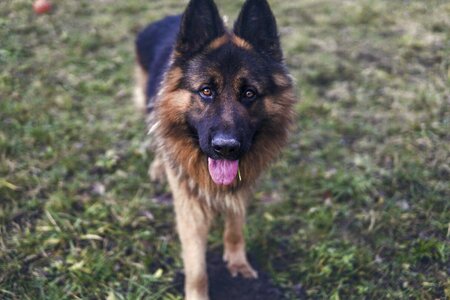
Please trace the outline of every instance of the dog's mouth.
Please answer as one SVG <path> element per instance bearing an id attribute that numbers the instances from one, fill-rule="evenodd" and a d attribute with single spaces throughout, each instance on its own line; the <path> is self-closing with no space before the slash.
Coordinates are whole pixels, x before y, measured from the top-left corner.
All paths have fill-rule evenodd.
<path id="1" fill-rule="evenodd" d="M 208 157 L 208 167 L 210 175 L 212 179 L 216 184 L 221 185 L 228 185 L 232 184 L 236 177 L 238 173 L 239 165 L 239 160 L 211 159 L 213 158 Z"/>

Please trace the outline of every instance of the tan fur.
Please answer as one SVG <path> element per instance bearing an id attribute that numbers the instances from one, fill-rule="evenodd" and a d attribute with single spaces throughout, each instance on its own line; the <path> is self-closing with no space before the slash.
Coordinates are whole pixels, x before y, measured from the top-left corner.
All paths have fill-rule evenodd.
<path id="1" fill-rule="evenodd" d="M 154 182 L 164 183 L 166 181 L 165 166 L 162 156 L 158 153 L 150 165 L 148 172 L 150 179 Z"/>
<path id="2" fill-rule="evenodd" d="M 279 86 L 282 87 L 288 87 L 292 84 L 291 80 L 288 75 L 277 73 L 273 75 L 274 82 Z"/>
<path id="3" fill-rule="evenodd" d="M 237 276 L 238 274 L 242 274 L 246 278 L 257 278 L 258 276 L 256 271 L 250 265 L 247 260 L 245 249 L 245 242 L 243 233 L 243 229 L 245 222 L 245 215 L 241 214 L 235 214 L 228 212 L 226 215 L 224 237 L 224 253 L 223 260 L 227 263 L 227 267 L 233 277 Z"/>
<path id="4" fill-rule="evenodd" d="M 243 48 L 247 50 L 251 50 L 252 48 L 252 47 L 248 42 L 233 34 L 231 37 L 231 41 L 237 46 L 241 48 Z"/>
<path id="5" fill-rule="evenodd" d="M 134 91 L 134 98 L 133 96 L 134 102 L 136 107 L 140 112 L 145 113 L 146 109 L 146 97 L 145 93 L 147 81 L 148 81 L 148 75 L 146 71 L 138 64 L 136 64 L 135 69 L 135 77 L 136 85 Z"/>
<path id="6" fill-rule="evenodd" d="M 217 49 L 229 42 L 233 43 L 236 46 L 247 50 L 251 50 L 253 48 L 252 47 L 248 42 L 244 40 L 232 33 L 227 33 L 222 36 L 214 40 L 209 44 L 208 48 L 211 50 Z"/>
<path id="7" fill-rule="evenodd" d="M 186 299 L 208 299 L 207 292 L 208 282 L 206 270 L 206 247 L 207 237 L 212 216 L 206 211 L 204 211 L 201 205 L 189 192 L 185 183 L 180 182 L 177 177 L 172 168 L 167 166 L 166 171 L 169 183 L 173 193 L 178 233 L 182 246 L 182 255 L 186 277 L 185 282 L 185 287 Z"/>
<path id="8" fill-rule="evenodd" d="M 224 35 L 218 38 L 217 38 L 210 43 L 208 47 L 209 47 L 210 50 L 218 49 L 219 48 L 225 44 L 230 41 L 228 34 L 224 34 Z"/>

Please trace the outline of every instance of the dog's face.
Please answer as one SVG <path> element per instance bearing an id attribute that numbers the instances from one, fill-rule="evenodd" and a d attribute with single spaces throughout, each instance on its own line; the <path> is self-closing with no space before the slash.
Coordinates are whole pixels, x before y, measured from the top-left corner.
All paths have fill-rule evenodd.
<path id="1" fill-rule="evenodd" d="M 187 113 L 187 120 L 194 134 L 198 136 L 200 149 L 209 157 L 213 159 L 238 160 L 250 150 L 255 134 L 262 125 L 266 115 L 264 111 L 264 97 L 270 92 L 273 85 L 270 74 L 264 71 L 270 68 L 270 61 L 266 60 L 252 52 L 238 46 L 229 40 L 227 43 L 215 49 L 210 50 L 188 63 L 184 83 L 191 92 L 192 109 Z"/>
<path id="2" fill-rule="evenodd" d="M 203 154 L 208 157 L 209 172 L 215 184 L 228 185 L 234 182 L 242 160 L 251 160 L 250 152 L 267 152 L 266 140 L 271 138 L 276 145 L 276 139 L 285 139 L 285 129 L 275 128 L 279 122 L 278 118 L 289 117 L 280 115 L 284 101 L 288 98 L 285 92 L 292 89 L 291 82 L 282 64 L 282 57 L 275 19 L 266 1 L 247 1 L 242 9 L 232 32 L 227 32 L 213 2 L 209 0 L 195 0 L 190 3 L 183 16 L 175 52 L 172 69 L 177 69 L 180 74 L 176 89 L 183 91 L 183 101 L 187 102 L 184 113 L 184 119 L 189 136 L 193 138 Z M 264 143 L 258 140 L 265 139 Z"/>

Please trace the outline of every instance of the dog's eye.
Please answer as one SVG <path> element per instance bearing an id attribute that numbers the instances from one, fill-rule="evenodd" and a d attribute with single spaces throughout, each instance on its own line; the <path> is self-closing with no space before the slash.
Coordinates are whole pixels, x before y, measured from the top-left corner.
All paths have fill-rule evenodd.
<path id="1" fill-rule="evenodd" d="M 242 95 L 245 100 L 253 100 L 256 96 L 256 92 L 255 90 L 251 88 L 247 88 L 244 92 L 243 95 Z"/>
<path id="2" fill-rule="evenodd" d="M 203 95 L 207 97 L 212 96 L 212 90 L 209 88 L 203 88 L 201 91 L 202 95 Z"/>
<path id="3" fill-rule="evenodd" d="M 199 93 L 202 98 L 210 100 L 213 96 L 213 90 L 209 87 L 204 87 L 200 89 Z"/>

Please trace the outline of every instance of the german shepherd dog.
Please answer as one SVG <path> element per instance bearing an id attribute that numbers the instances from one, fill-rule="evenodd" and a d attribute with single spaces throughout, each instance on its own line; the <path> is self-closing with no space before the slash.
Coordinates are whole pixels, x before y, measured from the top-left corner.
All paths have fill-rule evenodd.
<path id="1" fill-rule="evenodd" d="M 136 41 L 137 63 L 137 97 L 145 101 L 150 133 L 155 146 L 155 158 L 150 168 L 150 175 L 153 180 L 167 178 L 173 194 L 177 228 L 182 247 L 182 256 L 185 274 L 185 299 L 208 299 L 208 283 L 205 258 L 208 231 L 213 218 L 220 213 L 224 215 L 225 223 L 223 258 L 232 276 L 242 275 L 247 278 L 257 278 L 257 274 L 247 261 L 243 231 L 247 202 L 251 195 L 251 189 L 260 175 L 279 154 L 286 142 L 293 123 L 295 99 L 292 80 L 285 67 L 275 18 L 266 0 L 246 0 L 232 30 L 227 30 L 212 0 L 191 0 L 182 15 L 167 17 L 148 26 L 138 34 Z"/>

